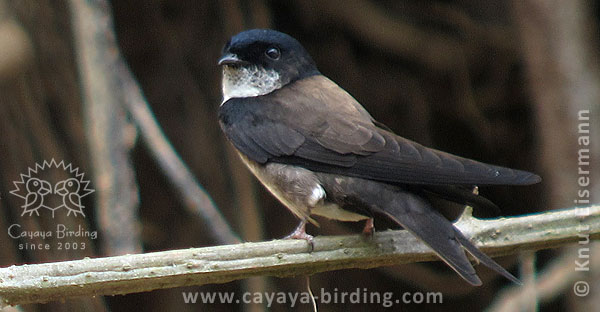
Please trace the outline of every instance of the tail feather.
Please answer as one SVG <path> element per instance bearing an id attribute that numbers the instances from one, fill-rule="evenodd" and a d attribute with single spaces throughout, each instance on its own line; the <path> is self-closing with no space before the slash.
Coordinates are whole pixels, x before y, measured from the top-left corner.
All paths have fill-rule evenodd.
<path id="1" fill-rule="evenodd" d="M 456 238 L 460 243 L 473 257 L 477 259 L 483 264 L 487 267 L 497 272 L 509 280 L 518 285 L 522 285 L 522 282 L 517 278 L 480 250 L 469 241 L 459 230 L 455 228 Z"/>
<path id="2" fill-rule="evenodd" d="M 380 216 L 401 226 L 413 234 L 431 248 L 437 255 L 463 278 L 472 285 L 481 285 L 481 281 L 466 255 L 465 250 L 486 266 L 504 276 L 515 283 L 520 284 L 520 281 L 478 249 L 447 219 L 434 209 L 429 201 L 424 197 L 410 189 L 397 185 L 392 185 L 369 180 L 352 178 L 338 179 L 336 175 L 320 174 L 319 179 L 327 192 L 327 198 L 342 207 L 365 215 Z M 462 195 L 466 192 L 445 192 L 455 196 Z M 473 195 L 472 198 L 467 198 L 467 202 L 481 200 Z"/>
<path id="3" fill-rule="evenodd" d="M 448 220 L 435 210 L 431 206 L 426 200 L 414 194 L 405 192 L 398 192 L 392 201 L 379 205 L 376 209 L 413 234 L 427 245 L 446 263 L 464 279 L 472 285 L 479 287 L 482 283 L 466 255 L 464 249 L 486 266 L 502 275 L 516 284 L 522 284 L 519 280 L 482 252 L 475 246 Z"/>
<path id="4" fill-rule="evenodd" d="M 471 188 L 468 189 L 462 186 L 440 185 L 427 185 L 420 188 L 426 193 L 431 193 L 449 201 L 464 205 L 468 205 L 479 208 L 487 209 L 499 215 L 501 213 L 498 206 L 486 198 L 482 196 L 473 193 Z"/>
<path id="5" fill-rule="evenodd" d="M 431 221 L 427 216 L 417 215 L 409 216 L 405 215 L 398 218 L 392 215 L 388 216 L 400 225 L 420 239 L 427 245 L 446 263 L 464 279 L 472 285 L 477 286 L 481 285 L 482 283 L 461 247 L 461 243 L 440 228 L 431 225 Z"/>

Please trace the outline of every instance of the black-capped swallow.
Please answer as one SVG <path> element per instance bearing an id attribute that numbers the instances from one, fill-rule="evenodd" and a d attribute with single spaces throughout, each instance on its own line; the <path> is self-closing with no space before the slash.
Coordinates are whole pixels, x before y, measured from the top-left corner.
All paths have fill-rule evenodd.
<path id="1" fill-rule="evenodd" d="M 481 285 L 481 281 L 465 254 L 463 248 L 482 263 L 517 284 L 519 280 L 478 249 L 448 220 L 433 208 L 428 198 L 434 195 L 453 202 L 479 207 L 494 207 L 493 203 L 471 192 L 474 185 L 526 185 L 540 182 L 540 177 L 532 173 L 478 162 L 426 147 L 397 135 L 376 121 L 353 97 L 332 81 L 320 73 L 311 57 L 298 41 L 287 35 L 273 30 L 255 29 L 242 32 L 231 38 L 224 48 L 218 64 L 223 67 L 222 84 L 223 100 L 219 110 L 219 120 L 223 131 L 238 151 L 243 161 L 266 188 L 302 221 L 290 237 L 311 239 L 305 231 L 306 222 L 314 222 L 313 215 L 343 221 L 366 221 L 365 232 L 371 231 L 374 216 L 386 218 L 408 230 L 430 247 L 453 269 L 471 285 Z"/>

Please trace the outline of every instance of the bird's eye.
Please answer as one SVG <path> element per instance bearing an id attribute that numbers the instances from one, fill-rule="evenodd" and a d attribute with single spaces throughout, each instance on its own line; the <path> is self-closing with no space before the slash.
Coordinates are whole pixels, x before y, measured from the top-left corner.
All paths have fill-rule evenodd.
<path id="1" fill-rule="evenodd" d="M 281 54 L 279 49 L 274 47 L 267 49 L 265 52 L 266 56 L 273 60 L 275 60 L 279 59 Z"/>
<path id="2" fill-rule="evenodd" d="M 67 184 L 69 185 L 67 186 L 73 186 L 73 182 L 71 181 L 70 180 Z"/>

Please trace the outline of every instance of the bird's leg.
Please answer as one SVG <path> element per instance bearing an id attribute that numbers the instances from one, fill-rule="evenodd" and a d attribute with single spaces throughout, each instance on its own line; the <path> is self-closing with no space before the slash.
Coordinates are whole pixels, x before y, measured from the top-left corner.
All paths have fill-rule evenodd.
<path id="1" fill-rule="evenodd" d="M 293 232 L 283 238 L 286 239 L 303 239 L 307 241 L 310 245 L 311 248 L 311 252 L 314 248 L 313 241 L 313 236 L 306 233 L 306 229 L 307 219 L 302 219 L 298 225 Z"/>
<path id="2" fill-rule="evenodd" d="M 286 239 L 299 239 L 312 240 L 313 236 L 306 233 L 306 232 L 305 228 L 307 223 L 307 219 L 304 219 L 300 221 L 300 222 L 293 232 L 283 238 Z"/>
<path id="3" fill-rule="evenodd" d="M 366 220 L 365 225 L 362 231 L 362 234 L 366 236 L 368 238 L 372 238 L 375 230 L 374 226 L 374 222 L 373 218 L 370 218 Z"/>

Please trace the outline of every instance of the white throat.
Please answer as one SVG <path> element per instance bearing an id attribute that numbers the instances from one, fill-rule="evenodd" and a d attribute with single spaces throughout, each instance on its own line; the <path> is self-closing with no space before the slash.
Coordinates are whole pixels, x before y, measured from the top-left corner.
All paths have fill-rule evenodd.
<path id="1" fill-rule="evenodd" d="M 279 74 L 274 70 L 268 70 L 262 67 L 257 66 L 239 67 L 225 65 L 223 69 L 222 81 L 223 103 L 232 98 L 254 97 L 270 93 L 282 87 Z"/>

